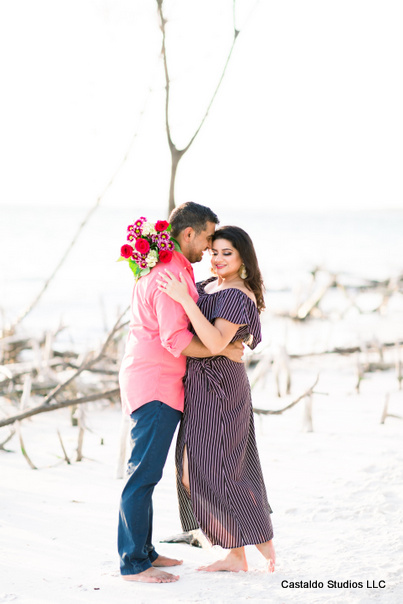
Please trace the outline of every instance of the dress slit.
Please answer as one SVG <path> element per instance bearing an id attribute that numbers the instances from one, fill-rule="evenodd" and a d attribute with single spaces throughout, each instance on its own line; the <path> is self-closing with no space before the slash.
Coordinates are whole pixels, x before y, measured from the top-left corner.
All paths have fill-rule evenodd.
<path id="1" fill-rule="evenodd" d="M 182 526 L 186 532 L 198 529 L 199 527 L 199 523 L 195 516 L 192 505 L 191 496 L 192 491 L 190 461 L 189 450 L 189 446 L 187 441 L 180 442 L 182 428 L 181 428 L 178 435 L 178 440 L 176 450 L 176 472 L 177 492 L 180 516 Z M 185 445 L 187 449 L 190 494 L 182 483 L 183 469 L 183 456 Z"/>

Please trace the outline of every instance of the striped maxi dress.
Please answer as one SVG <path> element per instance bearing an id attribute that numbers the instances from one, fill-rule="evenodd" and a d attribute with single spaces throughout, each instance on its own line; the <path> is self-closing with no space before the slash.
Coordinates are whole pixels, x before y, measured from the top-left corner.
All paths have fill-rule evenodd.
<path id="1" fill-rule="evenodd" d="M 185 380 L 185 409 L 178 436 L 176 450 L 177 485 L 181 523 L 184 531 L 201 528 L 211 543 L 229 549 L 269 541 L 274 536 L 270 515 L 272 511 L 268 501 L 256 444 L 250 388 L 244 365 L 220 356 L 201 359 L 189 358 Z M 199 296 L 198 306 L 212 324 L 216 318 L 223 318 L 235 324 L 241 325 L 232 341 L 254 337 L 249 347 L 254 348 L 261 340 L 261 329 L 258 311 L 253 301 L 239 289 L 230 288 L 209 294 L 203 288 L 216 277 L 197 284 Z M 184 448 L 186 444 L 189 468 L 190 496 L 181 482 Z"/>

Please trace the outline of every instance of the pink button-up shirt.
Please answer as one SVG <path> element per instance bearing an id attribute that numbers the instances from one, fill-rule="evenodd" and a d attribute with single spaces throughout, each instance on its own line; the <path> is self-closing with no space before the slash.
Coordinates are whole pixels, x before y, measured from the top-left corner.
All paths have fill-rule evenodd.
<path id="1" fill-rule="evenodd" d="M 174 252 L 170 264 L 158 263 L 147 276 L 141 277 L 134 287 L 132 299 L 130 327 L 124 356 L 122 361 L 119 378 L 123 409 L 128 415 L 145 403 L 158 400 L 179 411 L 183 411 L 184 399 L 184 388 L 182 379 L 186 369 L 186 357 L 180 354 L 189 344 L 193 337 L 188 329 L 189 321 L 181 305 L 159 290 L 156 282 L 160 272 L 167 268 L 179 279 L 179 271 L 185 276 L 189 292 L 195 301 L 199 298 L 195 286 L 192 266 L 182 253 Z"/>

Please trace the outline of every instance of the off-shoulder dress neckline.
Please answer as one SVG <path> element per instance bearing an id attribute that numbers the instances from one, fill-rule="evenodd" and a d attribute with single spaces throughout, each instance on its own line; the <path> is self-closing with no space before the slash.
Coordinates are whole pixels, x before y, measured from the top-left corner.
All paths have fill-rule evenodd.
<path id="1" fill-rule="evenodd" d="M 257 307 L 256 303 L 245 293 L 245 292 L 238 288 L 234 287 L 225 288 L 214 292 L 206 292 L 205 290 L 205 286 L 210 283 L 218 279 L 218 278 L 213 276 L 197 284 L 198 285 L 202 288 L 204 294 L 207 295 L 214 295 L 225 291 L 232 290 L 238 291 L 249 300 L 256 309 Z"/>

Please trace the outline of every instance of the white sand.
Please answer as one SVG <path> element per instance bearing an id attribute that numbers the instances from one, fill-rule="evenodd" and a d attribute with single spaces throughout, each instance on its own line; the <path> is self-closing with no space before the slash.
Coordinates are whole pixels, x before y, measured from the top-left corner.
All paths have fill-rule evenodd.
<path id="1" fill-rule="evenodd" d="M 172 447 L 162 480 L 155 493 L 155 542 L 160 553 L 184 559 L 178 584 L 146 585 L 123 582 L 119 575 L 116 547 L 116 530 L 118 503 L 123 481 L 115 479 L 120 421 L 120 409 L 92 406 L 89 423 L 96 433 L 86 433 L 84 447 L 85 460 L 68 466 L 63 460 L 56 466 L 61 451 L 55 430 L 59 428 L 69 454 L 73 457 L 78 430 L 70 426 L 67 410 L 27 419 L 22 425 L 26 448 L 40 470 L 32 471 L 19 451 L 16 437 L 9 444 L 10 453 L 0 452 L 1 520 L 0 602 L 32 604 L 184 602 L 298 602 L 314 603 L 384 602 L 390 604 L 403 602 L 403 493 L 403 421 L 391 417 L 381 426 L 380 421 L 385 392 L 392 392 L 390 411 L 403 415 L 403 392 L 398 392 L 393 373 L 373 374 L 363 382 L 361 395 L 355 395 L 352 363 L 329 360 L 323 363 L 318 391 L 329 392 L 329 396 L 315 395 L 313 409 L 314 433 L 302 432 L 303 402 L 283 415 L 256 418 L 257 437 L 273 516 L 277 554 L 277 570 L 272 576 L 265 573 L 263 560 L 253 546 L 247 548 L 250 569 L 248 573 L 198 573 L 196 567 L 222 555 L 219 548 L 204 550 L 183 545 L 157 544 L 158 540 L 181 531 L 177 512 Z M 316 369 L 305 362 L 295 374 L 292 399 L 313 383 Z M 255 406 L 284 406 L 274 395 L 271 382 L 253 394 Z M 323 581 L 323 588 L 284 588 L 282 581 Z M 364 587 L 329 588 L 327 581 L 360 581 Z M 385 588 L 377 587 L 380 581 L 385 581 Z"/>

